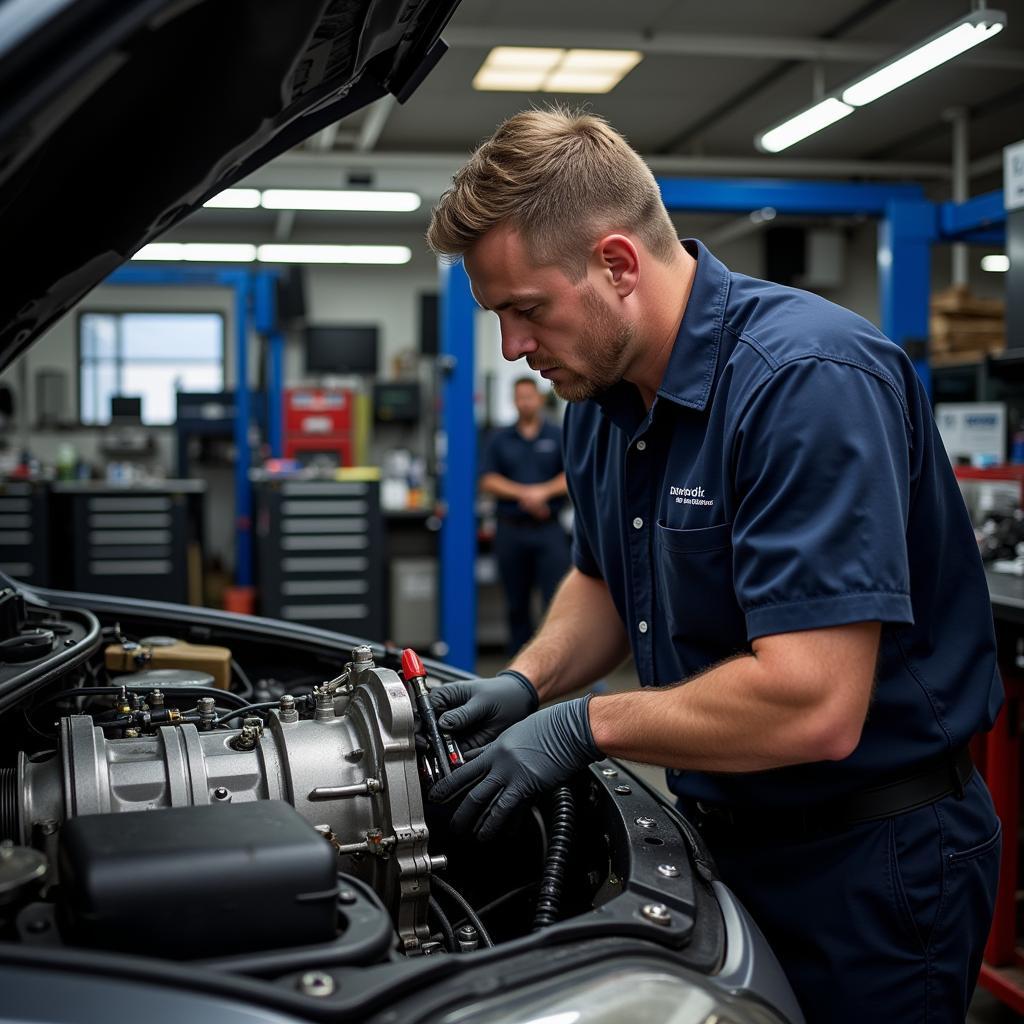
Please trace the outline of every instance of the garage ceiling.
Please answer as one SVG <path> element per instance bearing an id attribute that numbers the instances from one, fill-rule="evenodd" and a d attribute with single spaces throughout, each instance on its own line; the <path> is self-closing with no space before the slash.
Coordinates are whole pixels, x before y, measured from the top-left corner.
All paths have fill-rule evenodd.
<path id="1" fill-rule="evenodd" d="M 761 0 L 633 0 L 625 5 L 586 0 L 463 0 L 445 34 L 452 48 L 404 107 L 385 100 L 321 133 L 252 177 L 250 185 L 341 188 L 353 174 L 378 187 L 413 187 L 424 196 L 424 208 L 415 215 L 387 215 L 389 228 L 420 224 L 461 158 L 505 117 L 532 104 L 558 100 L 585 107 L 608 118 L 658 170 L 667 173 L 914 178 L 931 182 L 935 199 L 948 197 L 951 156 L 950 111 L 960 107 L 968 113 L 973 192 L 1001 184 L 1001 147 L 1024 138 L 1024 6 L 1017 0 L 992 4 L 1007 14 L 1007 28 L 996 37 L 774 157 L 758 153 L 753 135 L 810 104 L 817 79 L 828 91 L 923 39 L 971 10 L 970 0 L 790 0 L 772 5 Z M 494 44 L 636 48 L 646 53 L 642 62 L 611 92 L 601 96 L 476 92 L 470 80 Z M 195 236 L 270 225 L 278 237 L 346 226 L 358 231 L 382 223 L 377 216 L 303 213 L 294 218 L 258 211 L 200 211 L 179 233 Z"/>

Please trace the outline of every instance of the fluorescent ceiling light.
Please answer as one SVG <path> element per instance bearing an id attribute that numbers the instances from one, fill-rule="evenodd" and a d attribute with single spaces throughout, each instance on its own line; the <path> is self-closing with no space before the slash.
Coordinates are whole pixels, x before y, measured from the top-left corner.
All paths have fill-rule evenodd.
<path id="1" fill-rule="evenodd" d="M 304 244 L 265 244 L 258 247 L 257 257 L 261 262 L 280 263 L 367 264 L 403 265 L 411 260 L 411 250 L 405 246 L 383 245 L 326 245 Z"/>
<path id="2" fill-rule="evenodd" d="M 843 90 L 842 101 L 858 107 L 871 102 L 920 76 L 997 34 L 1005 25 L 1005 16 L 1002 12 L 982 9 L 971 13 L 923 43 L 870 73 Z"/>
<path id="3" fill-rule="evenodd" d="M 981 270 L 991 272 L 1008 272 L 1010 264 L 1008 256 L 1003 254 L 990 254 L 981 258 Z"/>
<path id="4" fill-rule="evenodd" d="M 142 247 L 131 259 L 136 260 L 218 262 L 253 262 L 257 257 L 256 246 L 250 244 L 230 243 L 151 243 Z"/>
<path id="5" fill-rule="evenodd" d="M 257 208 L 260 204 L 260 193 L 258 189 L 246 188 L 229 188 L 215 195 L 205 202 L 202 206 L 209 208 L 247 209 Z"/>
<path id="6" fill-rule="evenodd" d="M 417 210 L 421 204 L 421 197 L 414 192 L 404 191 L 284 189 L 267 189 L 262 192 L 261 204 L 265 209 L 288 210 L 407 212 Z"/>
<path id="7" fill-rule="evenodd" d="M 633 67 L 643 59 L 642 52 L 630 50 L 563 49 L 534 47 L 495 47 L 488 55 L 473 80 L 473 88 L 482 91 L 535 91 L 601 94 L 611 91 Z"/>
<path id="8" fill-rule="evenodd" d="M 834 97 L 829 97 L 758 136 L 755 141 L 759 148 L 770 153 L 779 152 L 847 116 L 852 113 L 854 108 Z"/>

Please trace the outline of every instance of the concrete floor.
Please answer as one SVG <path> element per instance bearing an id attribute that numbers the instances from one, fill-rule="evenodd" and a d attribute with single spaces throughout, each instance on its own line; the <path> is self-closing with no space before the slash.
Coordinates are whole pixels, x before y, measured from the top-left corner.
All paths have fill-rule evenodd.
<path id="1" fill-rule="evenodd" d="M 967 1019 L 967 1024 L 1024 1024 L 1024 1017 L 1009 1010 L 988 993 L 979 990 L 973 999 Z M 614 671 L 597 689 L 606 692 L 620 692 L 635 688 L 636 678 L 631 664 L 627 664 Z M 663 769 L 631 762 L 626 762 L 632 770 L 659 791 L 668 796 Z M 504 656 L 485 651 L 478 656 L 477 672 L 484 677 L 498 673 L 508 662 Z"/>

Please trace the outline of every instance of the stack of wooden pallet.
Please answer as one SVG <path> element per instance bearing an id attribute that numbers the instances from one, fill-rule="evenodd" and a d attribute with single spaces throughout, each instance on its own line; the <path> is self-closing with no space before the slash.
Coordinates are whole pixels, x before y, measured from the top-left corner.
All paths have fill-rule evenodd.
<path id="1" fill-rule="evenodd" d="M 955 285 L 934 295 L 931 301 L 929 351 L 933 365 L 951 365 L 981 361 L 986 354 L 1005 350 L 1005 323 L 1004 304 L 1001 300 L 975 297 L 965 285 Z"/>

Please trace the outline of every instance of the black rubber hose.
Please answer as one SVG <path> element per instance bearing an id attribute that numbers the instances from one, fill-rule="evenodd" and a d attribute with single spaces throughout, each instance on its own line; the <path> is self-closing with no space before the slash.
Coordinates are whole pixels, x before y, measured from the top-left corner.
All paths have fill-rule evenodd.
<path id="1" fill-rule="evenodd" d="M 469 922 L 477 931 L 482 945 L 489 948 L 493 947 L 494 943 L 478 915 L 465 898 L 447 882 L 435 875 L 431 877 L 430 884 L 436 887 L 458 905 Z"/>
<path id="2" fill-rule="evenodd" d="M 279 707 L 281 701 L 277 700 L 252 704 L 235 709 L 224 715 L 220 716 L 215 720 L 215 724 L 219 725 L 230 720 L 249 713 L 250 712 L 265 711 L 271 708 Z"/>
<path id="3" fill-rule="evenodd" d="M 458 948 L 455 937 L 454 931 L 450 921 L 438 903 L 434 896 L 429 896 L 429 907 L 431 912 L 434 916 L 444 936 L 447 949 L 451 952 L 457 952 Z"/>
<path id="4" fill-rule="evenodd" d="M 0 769 L 0 840 L 10 839 L 16 843 L 20 842 L 20 828 L 19 799 L 16 768 Z"/>
<path id="5" fill-rule="evenodd" d="M 559 787 L 553 794 L 552 822 L 549 831 L 550 836 L 543 876 L 536 907 L 533 930 L 537 931 L 554 923 L 558 918 L 561 905 L 561 897 L 571 850 L 571 841 L 575 826 L 575 802 L 569 787 Z"/>

